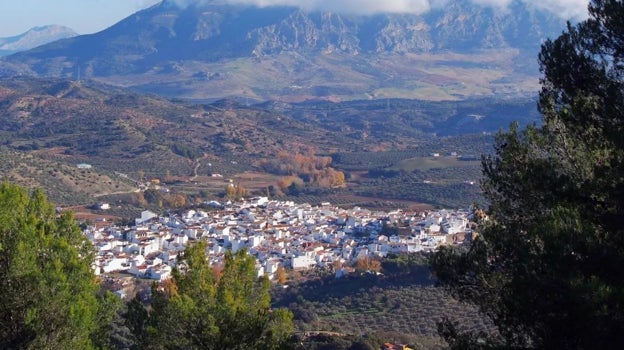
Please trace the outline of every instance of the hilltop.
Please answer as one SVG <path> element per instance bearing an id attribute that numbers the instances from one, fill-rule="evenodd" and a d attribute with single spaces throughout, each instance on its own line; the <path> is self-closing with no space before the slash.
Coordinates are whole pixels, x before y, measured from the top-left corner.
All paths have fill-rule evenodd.
<path id="1" fill-rule="evenodd" d="M 48 43 L 67 38 L 69 38 L 79 35 L 70 28 L 58 25 L 47 25 L 43 26 L 35 27 L 19 35 L 11 37 L 0 38 L 0 56 L 4 56 L 31 49 Z"/>

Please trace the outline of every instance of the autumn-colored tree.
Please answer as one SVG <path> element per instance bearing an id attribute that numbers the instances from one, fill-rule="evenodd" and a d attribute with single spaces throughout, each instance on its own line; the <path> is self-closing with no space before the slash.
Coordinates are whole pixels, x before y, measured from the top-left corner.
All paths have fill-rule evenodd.
<path id="1" fill-rule="evenodd" d="M 340 270 L 343 266 L 343 262 L 339 259 L 334 261 L 333 261 L 331 265 L 334 271 L 336 271 Z"/>
<path id="2" fill-rule="evenodd" d="M 247 189 L 244 187 L 239 183 L 235 185 L 231 183 L 227 185 L 226 190 L 226 198 L 230 199 L 231 200 L 240 200 L 246 196 L 247 194 Z"/>
<path id="3" fill-rule="evenodd" d="M 359 272 L 380 272 L 381 270 L 381 264 L 380 260 L 371 258 L 372 257 L 365 256 L 367 257 L 359 257 L 356 263 L 356 270 Z"/>
<path id="4" fill-rule="evenodd" d="M 277 185 L 279 189 L 283 192 L 288 192 L 288 188 L 295 184 L 299 186 L 303 186 L 303 180 L 296 176 L 285 176 L 287 177 L 282 177 L 278 180 Z"/>
<path id="5" fill-rule="evenodd" d="M 148 202 L 143 192 L 136 192 L 131 195 L 131 202 L 141 207 L 145 207 L 148 203 Z"/>
<path id="6" fill-rule="evenodd" d="M 165 173 L 165 175 L 163 181 L 165 183 L 171 183 L 173 182 L 173 178 L 171 174 L 170 170 L 167 169 Z"/>
<path id="7" fill-rule="evenodd" d="M 235 185 L 231 183 L 226 186 L 226 198 L 231 199 L 235 199 L 236 191 Z"/>
<path id="8" fill-rule="evenodd" d="M 167 197 L 168 203 L 174 208 L 181 208 L 185 206 L 186 204 L 186 196 L 183 194 L 179 193 L 175 193 L 168 196 Z"/>
<path id="9" fill-rule="evenodd" d="M 345 184 L 345 176 L 343 172 L 334 170 L 335 169 L 329 168 L 327 172 L 327 176 L 329 179 L 329 183 L 331 187 L 336 187 L 341 186 Z"/>
<path id="10" fill-rule="evenodd" d="M 277 270 L 276 272 L 276 276 L 278 283 L 283 284 L 281 285 L 286 284 L 287 280 L 287 275 L 286 271 L 284 267 L 280 265 Z"/>
<path id="11" fill-rule="evenodd" d="M 244 187 L 239 183 L 235 186 L 236 188 L 236 198 L 239 200 L 243 198 L 247 195 L 247 189 Z"/>
<path id="12" fill-rule="evenodd" d="M 219 282 L 223 273 L 224 266 L 221 264 L 213 264 L 212 267 L 212 272 L 216 283 L 220 283 Z"/>

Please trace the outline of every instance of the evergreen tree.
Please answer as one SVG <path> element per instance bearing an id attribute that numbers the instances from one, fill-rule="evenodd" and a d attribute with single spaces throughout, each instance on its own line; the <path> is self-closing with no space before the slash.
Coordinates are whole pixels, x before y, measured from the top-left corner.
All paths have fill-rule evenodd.
<path id="1" fill-rule="evenodd" d="M 147 340 L 145 337 L 147 336 L 147 329 L 148 313 L 141 301 L 139 294 L 137 294 L 131 301 L 127 303 L 127 310 L 123 317 L 125 325 L 129 330 L 131 335 L 131 341 L 135 344 L 134 348 L 138 348 L 139 344 L 145 344 Z"/>
<path id="2" fill-rule="evenodd" d="M 25 189 L 6 183 L 1 183 L 0 191 L 0 349 L 87 349 L 95 347 L 90 338 L 97 328 L 98 306 L 96 295 L 98 288 L 91 267 L 93 260 L 91 246 L 82 234 L 70 213 L 64 213 L 59 216 L 40 190 L 36 190 L 29 194 Z"/>
<path id="3" fill-rule="evenodd" d="M 151 307 L 146 324 L 140 322 L 140 314 L 144 313 L 143 309 L 129 308 L 137 315 L 129 314 L 128 319 L 135 320 L 130 328 L 137 333 L 137 339 L 144 342 L 138 348 L 156 349 L 284 349 L 292 333 L 292 313 L 284 309 L 270 310 L 269 280 L 265 277 L 257 278 L 255 271 L 255 259 L 242 250 L 235 254 L 226 252 L 224 268 L 216 276 L 206 257 L 206 243 L 202 241 L 187 248 L 181 261 L 179 270 L 174 271 L 174 278 L 161 285 L 154 285 Z"/>
<path id="4" fill-rule="evenodd" d="M 442 249 L 431 261 L 440 281 L 459 297 L 475 304 L 492 319 L 497 328 L 497 337 L 459 332 L 450 320 L 440 325 L 440 331 L 454 348 L 514 348 L 603 349 L 624 347 L 624 262 L 624 53 L 624 2 L 612 0 L 593 0 L 589 6 L 589 18 L 574 26 L 570 25 L 557 39 L 544 43 L 539 57 L 543 74 L 539 105 L 544 120 L 540 126 L 530 126 L 523 130 L 513 125 L 509 131 L 498 135 L 495 146 L 496 154 L 483 160 L 484 178 L 482 188 L 490 203 L 488 219 L 482 222 L 482 230 L 468 251 L 462 252 L 452 248 Z"/>
<path id="5" fill-rule="evenodd" d="M 96 347 L 100 349 L 128 349 L 135 344 L 131 331 L 126 325 L 126 321 L 123 317 L 126 306 L 122 300 L 115 294 L 107 290 L 101 290 L 97 295 L 98 303 L 97 322 L 98 326 L 91 338 Z"/>

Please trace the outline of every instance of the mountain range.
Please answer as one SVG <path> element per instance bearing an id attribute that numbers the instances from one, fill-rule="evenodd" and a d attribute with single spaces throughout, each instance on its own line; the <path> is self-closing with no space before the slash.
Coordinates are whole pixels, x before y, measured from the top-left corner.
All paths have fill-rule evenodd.
<path id="1" fill-rule="evenodd" d="M 197 100 L 214 100 L 222 98 L 237 98 L 247 101 L 280 100 L 290 102 L 309 100 L 346 100 L 392 98 L 410 98 L 432 100 L 457 100 L 480 96 L 533 96 L 538 88 L 537 54 L 542 41 L 557 34 L 565 25 L 562 19 L 518 1 L 512 2 L 506 11 L 478 5 L 468 0 L 454 1 L 423 14 L 386 14 L 360 15 L 307 11 L 295 7 L 281 6 L 260 7 L 226 4 L 210 1 L 180 7 L 176 1 L 165 0 L 158 4 L 136 13 L 101 32 L 58 41 L 4 58 L 0 63 L 0 76 L 29 75 L 78 79 L 92 79 L 145 92 Z"/>
<path id="2" fill-rule="evenodd" d="M 79 35 L 70 28 L 59 25 L 47 25 L 35 27 L 22 34 L 12 37 L 0 38 L 0 56 L 6 56 L 17 52 L 24 51 L 58 40 L 76 36 Z"/>

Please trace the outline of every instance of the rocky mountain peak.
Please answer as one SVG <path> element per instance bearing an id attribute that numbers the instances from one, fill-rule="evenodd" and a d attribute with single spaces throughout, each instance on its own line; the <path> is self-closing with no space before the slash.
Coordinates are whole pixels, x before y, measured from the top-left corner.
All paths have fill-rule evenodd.
<path id="1" fill-rule="evenodd" d="M 202 97 L 241 97 L 265 100 L 294 92 L 301 98 L 336 95 L 373 96 L 386 95 L 397 88 L 396 79 L 400 79 L 400 89 L 417 88 L 427 89 L 427 84 L 451 86 L 453 91 L 444 88 L 445 99 L 477 93 L 483 89 L 465 89 L 461 86 L 471 79 L 458 76 L 457 67 L 472 69 L 494 69 L 493 74 L 487 74 L 485 83 L 502 82 L 505 86 L 496 90 L 512 94 L 517 85 L 509 74 L 537 76 L 536 56 L 540 45 L 547 37 L 556 35 L 566 25 L 560 18 L 519 1 L 514 1 L 506 11 L 480 6 L 468 0 L 450 2 L 443 8 L 436 8 L 421 14 L 398 14 L 382 13 L 358 15 L 332 11 L 310 11 L 290 6 L 259 7 L 227 4 L 223 1 L 167 0 L 137 13 L 101 32 L 50 44 L 6 58 L 0 65 L 0 75 L 23 74 L 76 78 L 78 73 L 84 79 L 99 79 L 110 83 L 131 86 L 140 81 L 139 90 L 197 98 L 199 89 Z M 424 84 L 418 81 L 405 82 L 406 77 L 426 78 Z M 449 65 L 453 69 L 433 70 L 439 64 Z M 521 89 L 530 89 L 532 85 L 521 83 Z M 186 78 L 186 88 L 177 87 Z M 416 57 L 421 70 L 414 67 Z"/>
<path id="2" fill-rule="evenodd" d="M 38 46 L 58 40 L 76 36 L 79 35 L 70 28 L 59 25 L 47 25 L 32 28 L 26 32 L 16 36 L 4 38 L 0 38 L 0 56 L 11 54 L 16 52 L 28 50 Z"/>

